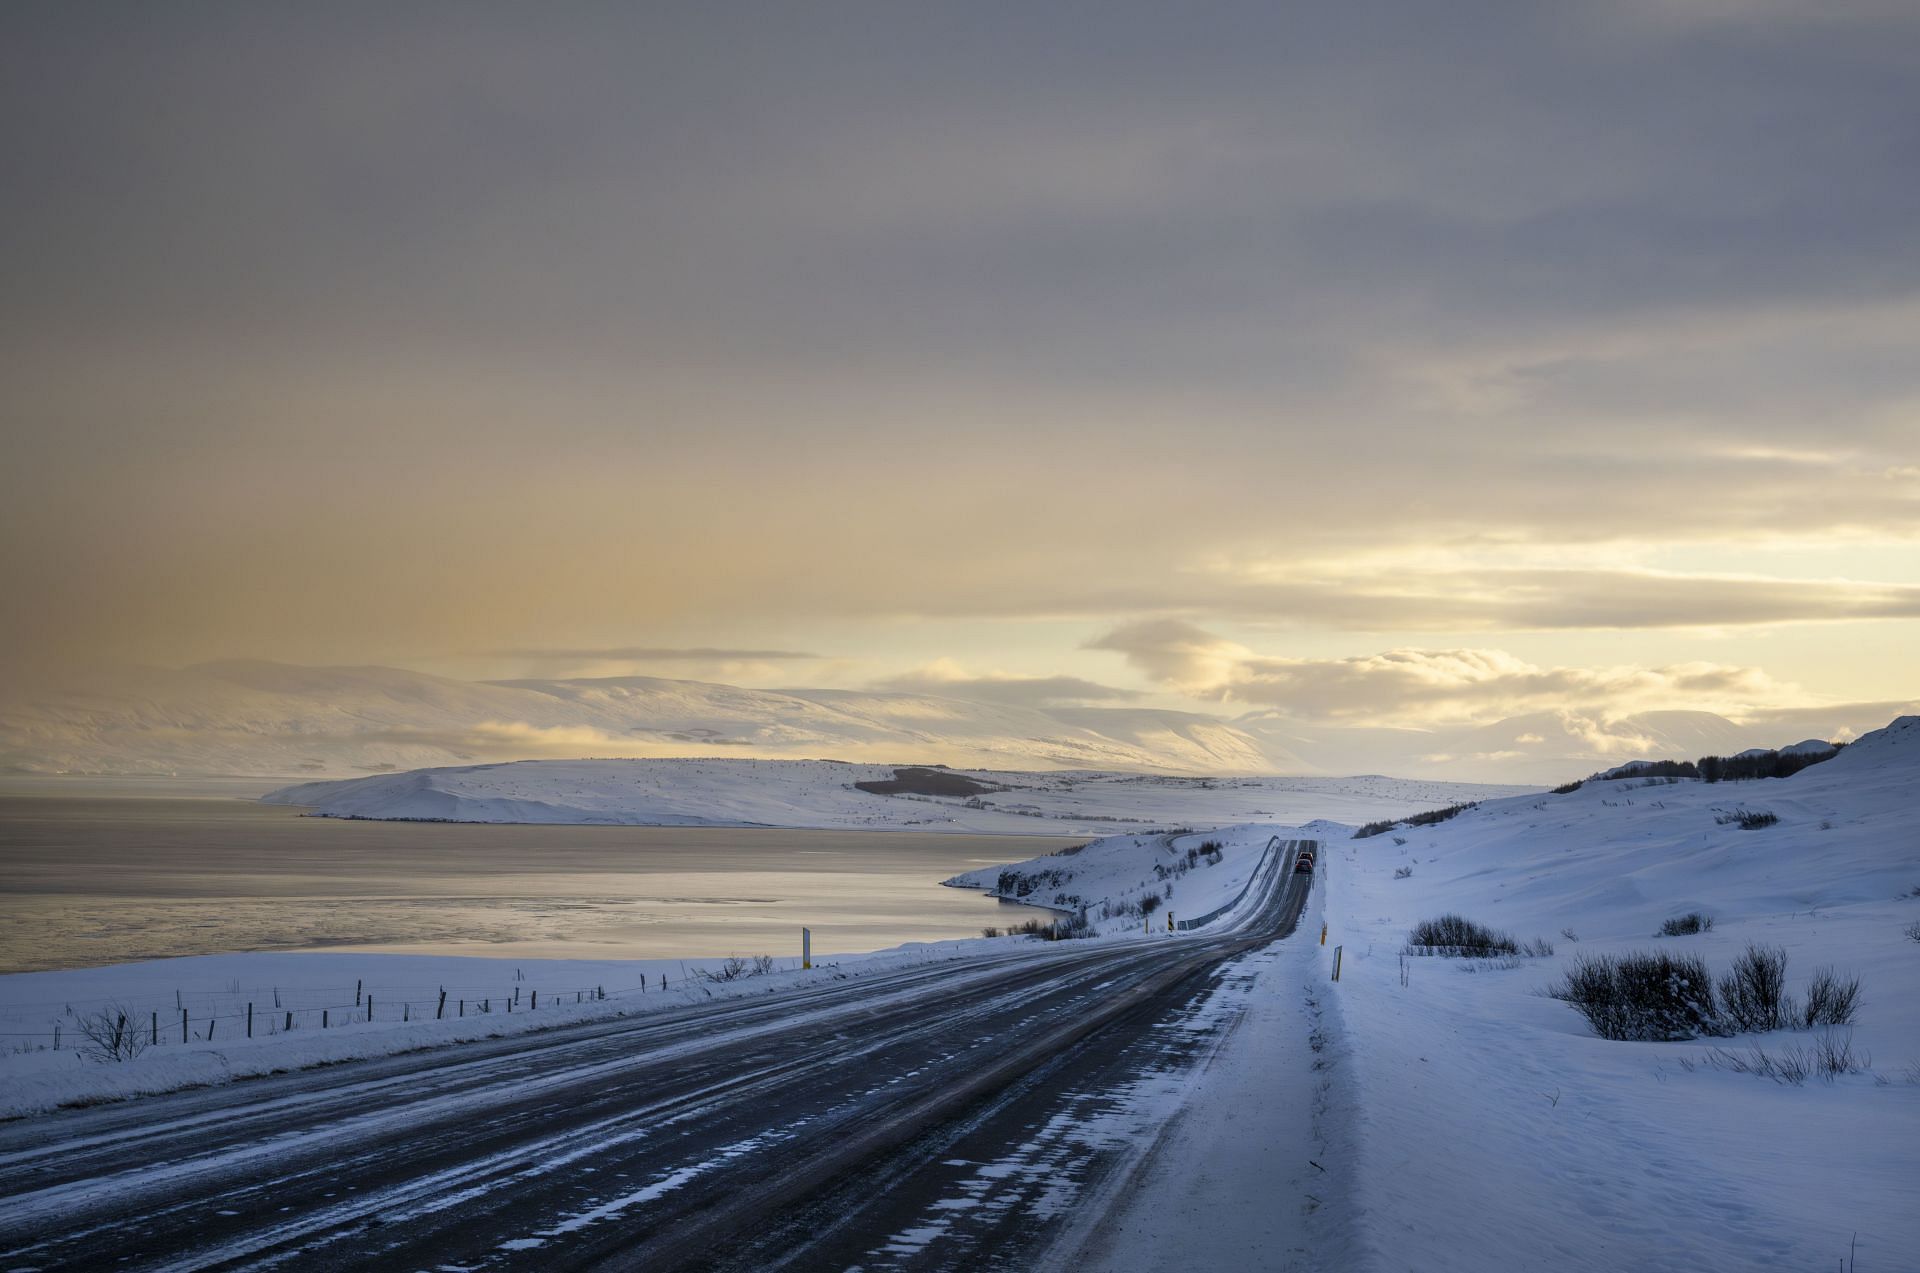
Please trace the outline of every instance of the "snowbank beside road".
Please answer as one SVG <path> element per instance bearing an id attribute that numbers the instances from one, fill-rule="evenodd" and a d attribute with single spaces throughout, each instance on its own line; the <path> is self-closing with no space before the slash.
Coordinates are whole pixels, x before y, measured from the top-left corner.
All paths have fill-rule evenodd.
<path id="1" fill-rule="evenodd" d="M 309 806 L 320 816 L 494 822 L 752 826 L 877 830 L 899 829 L 1004 834 L 1110 834 L 1129 829 L 1204 828 L 1260 821 L 1283 824 L 1321 817 L 1357 822 L 1406 814 L 1430 807 L 1533 789 L 1383 778 L 1190 778 L 1132 773 L 939 770 L 983 789 L 973 795 L 873 794 L 854 785 L 894 780 L 897 767 L 824 761 L 666 759 L 534 761 L 423 770 L 285 787 L 264 797 L 268 802 Z"/>
<path id="2" fill-rule="evenodd" d="M 1860 1269 L 1903 1267 L 1920 1245 L 1912 1182 L 1920 1179 L 1920 947 L 1903 933 L 1920 916 L 1920 814 L 1912 799 L 1920 773 L 1920 719 L 1906 718 L 1789 779 L 1712 784 L 1639 778 L 1590 782 L 1571 794 L 1492 801 L 1438 825 L 1327 843 L 1323 861 L 1334 942 L 1346 947 L 1340 983 L 1326 986 L 1345 1033 L 1337 1082 L 1357 1113 L 1348 1154 L 1358 1183 L 1349 1202 L 1382 1268 L 1575 1270 L 1824 1267 L 1847 1255 L 1856 1231 Z M 1655 949 L 1702 956 L 1718 974 L 1751 942 L 1786 950 L 1791 993 L 1821 964 L 1861 977 L 1865 995 L 1850 1041 L 1872 1060 L 1867 1072 L 1795 1086 L 1701 1064 L 1710 1047 L 1777 1052 L 1810 1039 L 1793 1032 L 1663 1044 L 1597 1039 L 1573 1008 L 1541 994 L 1575 956 Z M 1399 952 L 1413 923 L 1452 911 L 1524 939 L 1549 938 L 1554 956 L 1504 963 L 1408 958 L 1404 985 Z M 1709 933 L 1654 938 L 1664 921 L 1692 910 L 1714 919 Z M 1730 816 L 1741 810 L 1775 813 L 1778 823 L 1746 831 Z"/>

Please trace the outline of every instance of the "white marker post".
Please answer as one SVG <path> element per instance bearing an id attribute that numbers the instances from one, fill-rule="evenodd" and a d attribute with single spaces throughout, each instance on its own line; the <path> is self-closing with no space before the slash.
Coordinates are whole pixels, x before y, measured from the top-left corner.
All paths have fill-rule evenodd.
<path id="1" fill-rule="evenodd" d="M 811 969 L 810 950 L 810 929 L 803 927 L 802 932 L 803 962 L 803 970 Z"/>

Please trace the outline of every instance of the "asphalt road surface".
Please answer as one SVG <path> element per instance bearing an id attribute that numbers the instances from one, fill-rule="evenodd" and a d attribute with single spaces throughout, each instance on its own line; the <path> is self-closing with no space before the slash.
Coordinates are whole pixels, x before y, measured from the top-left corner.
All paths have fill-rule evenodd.
<path id="1" fill-rule="evenodd" d="M 1192 1031 L 1164 1029 L 1208 994 L 1229 959 L 1291 934 L 1312 882 L 1291 868 L 1298 841 L 1277 846 L 1236 921 L 1215 932 L 1039 947 L 846 980 L 802 991 L 309 1071 L 0 1124 L 0 1269 L 845 1269 L 1034 1268 L 1068 1227 L 1073 1200 L 1094 1197 L 1127 1148 L 1058 1134 L 1098 1116 L 1104 1097 L 1147 1074 L 1174 1074 L 1199 1044 Z"/>

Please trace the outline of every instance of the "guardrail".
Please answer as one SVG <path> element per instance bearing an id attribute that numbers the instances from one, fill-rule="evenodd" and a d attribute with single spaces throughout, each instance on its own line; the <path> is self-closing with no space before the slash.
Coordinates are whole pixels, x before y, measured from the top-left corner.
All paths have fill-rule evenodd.
<path id="1" fill-rule="evenodd" d="M 1177 920 L 1174 926 L 1177 931 L 1189 931 L 1211 923 L 1236 907 L 1244 900 L 1248 892 L 1260 878 L 1268 856 L 1282 843 L 1278 835 L 1271 836 L 1259 860 L 1239 894 L 1227 903 L 1204 915 L 1193 919 Z M 1292 840 L 1285 842 L 1290 845 L 1297 842 Z"/>

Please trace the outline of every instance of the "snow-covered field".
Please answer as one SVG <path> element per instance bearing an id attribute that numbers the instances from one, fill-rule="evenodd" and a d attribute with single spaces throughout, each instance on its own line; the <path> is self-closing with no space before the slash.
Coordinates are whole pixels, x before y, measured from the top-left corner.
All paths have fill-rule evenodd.
<path id="1" fill-rule="evenodd" d="M 1920 945 L 1905 930 L 1920 922 L 1920 718 L 1908 717 L 1790 779 L 1733 783 L 1593 781 L 1571 794 L 1494 801 L 1437 826 L 1327 843 L 1326 879 L 1332 942 L 1345 946 L 1341 982 L 1324 986 L 1336 1049 L 1335 1095 L 1355 1121 L 1330 1152 L 1355 1185 L 1349 1206 L 1377 1268 L 1615 1270 L 1837 1267 L 1857 1232 L 1859 1269 L 1914 1269 L 1920 1243 Z M 1861 977 L 1865 997 L 1847 1037 L 1869 1063 L 1865 1072 L 1796 1086 L 1702 1064 L 1709 1049 L 1780 1051 L 1812 1041 L 1805 1031 L 1662 1043 L 1602 1041 L 1570 1006 L 1540 994 L 1576 955 L 1664 949 L 1703 955 L 1717 975 L 1751 942 L 1786 950 L 1791 994 L 1822 964 Z M 1403 985 L 1400 951 L 1412 923 L 1450 911 L 1556 947 L 1555 955 L 1501 967 L 1457 959 L 1409 958 Z M 1663 921 L 1696 909 L 1715 920 L 1710 933 L 1654 938 Z M 1738 809 L 1775 813 L 1779 823 L 1751 831 L 1717 820 Z"/>
<path id="2" fill-rule="evenodd" d="M 322 816 L 491 822 L 768 826 L 870 830 L 903 829 L 1010 834 L 1109 834 L 1124 829 L 1200 828 L 1259 822 L 1287 824 L 1319 818 L 1357 823 L 1437 806 L 1533 789 L 1371 777 L 1338 778 L 1197 778 L 1102 772 L 947 771 L 990 790 L 972 796 L 877 795 L 855 789 L 854 783 L 893 779 L 895 766 L 815 761 L 665 759 L 538 761 L 432 769 L 283 788 L 265 797 L 268 801 L 313 807 Z"/>

